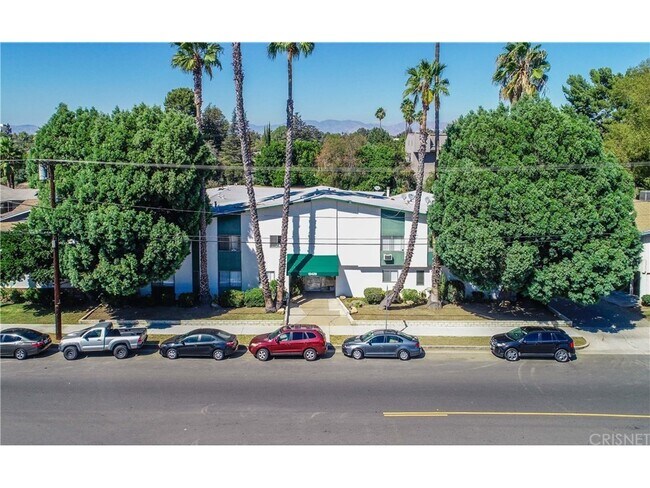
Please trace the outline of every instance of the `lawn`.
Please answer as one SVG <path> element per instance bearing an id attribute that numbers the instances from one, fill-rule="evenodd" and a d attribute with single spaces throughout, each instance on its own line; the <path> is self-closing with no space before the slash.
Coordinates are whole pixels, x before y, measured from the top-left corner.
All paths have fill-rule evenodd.
<path id="1" fill-rule="evenodd" d="M 217 309 L 207 306 L 186 308 L 174 306 L 133 306 L 111 307 L 102 305 L 89 316 L 89 320 L 169 320 L 173 321 L 188 320 L 227 320 L 231 321 L 240 320 L 282 321 L 284 315 L 272 313 L 266 314 L 263 307 L 247 307 L 228 309 Z"/>
<path id="2" fill-rule="evenodd" d="M 529 300 L 522 300 L 510 307 L 502 307 L 495 303 L 469 303 L 457 305 L 447 304 L 440 309 L 432 309 L 426 305 L 393 304 L 387 313 L 380 305 L 369 305 L 364 298 L 347 298 L 342 301 L 350 311 L 353 302 L 360 301 L 364 303 L 353 316 L 354 320 L 398 320 L 407 319 L 414 320 L 469 321 L 474 320 L 478 321 L 493 320 L 556 320 L 555 316 L 547 308 L 540 304 Z"/>
<path id="3" fill-rule="evenodd" d="M 11 304 L 0 307 L 0 324 L 54 324 L 54 314 L 53 307 L 45 307 L 28 303 L 21 303 L 17 304 Z M 79 306 L 62 306 L 62 324 L 75 324 L 89 311 L 89 307 Z"/>

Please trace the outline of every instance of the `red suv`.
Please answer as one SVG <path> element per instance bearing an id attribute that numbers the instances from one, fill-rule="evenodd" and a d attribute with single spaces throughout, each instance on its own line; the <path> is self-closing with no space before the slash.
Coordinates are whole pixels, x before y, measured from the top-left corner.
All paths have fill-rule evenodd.
<path id="1" fill-rule="evenodd" d="M 268 334 L 259 335 L 253 338 L 249 345 L 249 351 L 261 361 L 267 361 L 271 356 L 292 355 L 301 355 L 308 361 L 313 361 L 319 356 L 324 355 L 327 350 L 327 343 L 324 332 L 318 326 L 312 325 L 291 325 L 284 326 Z"/>

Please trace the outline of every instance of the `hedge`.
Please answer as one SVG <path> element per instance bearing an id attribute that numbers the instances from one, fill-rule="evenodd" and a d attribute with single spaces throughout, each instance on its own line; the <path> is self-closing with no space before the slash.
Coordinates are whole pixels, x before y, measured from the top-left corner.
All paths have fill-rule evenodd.
<path id="1" fill-rule="evenodd" d="M 385 291 L 380 288 L 371 287 L 364 290 L 364 295 L 366 299 L 369 304 L 380 304 L 382 300 L 383 300 L 385 296 Z"/>
<path id="2" fill-rule="evenodd" d="M 645 306 L 650 306 L 650 294 L 646 294 L 641 297 L 641 303 Z"/>
<path id="3" fill-rule="evenodd" d="M 238 308 L 244 306 L 244 292 L 240 290 L 230 289 L 231 290 L 226 290 L 221 293 L 218 300 L 221 306 L 227 308 Z"/>
<path id="4" fill-rule="evenodd" d="M 251 288 L 244 293 L 244 303 L 246 307 L 264 307 L 265 305 L 264 299 L 263 292 L 261 288 Z"/>

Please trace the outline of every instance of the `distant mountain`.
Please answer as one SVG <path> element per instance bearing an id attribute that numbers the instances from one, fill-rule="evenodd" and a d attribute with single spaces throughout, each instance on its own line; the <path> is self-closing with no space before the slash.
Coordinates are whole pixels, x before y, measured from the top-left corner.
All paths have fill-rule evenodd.
<path id="1" fill-rule="evenodd" d="M 336 134 L 345 133 L 352 133 L 361 128 L 370 129 L 380 126 L 378 123 L 367 123 L 359 121 L 349 120 L 335 120 L 329 119 L 324 121 L 308 120 L 304 120 L 305 123 L 314 126 L 319 130 L 326 133 L 332 133 Z M 405 127 L 404 122 L 390 125 L 383 124 L 382 128 L 386 130 L 390 135 L 394 136 L 404 131 Z M 266 126 L 262 125 L 249 124 L 250 129 L 261 134 Z M 271 124 L 271 130 L 277 128 L 280 124 Z M 446 124 L 441 123 L 441 130 L 443 130 Z M 413 124 L 413 129 L 417 130 L 417 124 Z"/>
<path id="2" fill-rule="evenodd" d="M 26 132 L 28 134 L 34 134 L 38 131 L 39 127 L 34 125 L 10 125 L 12 133 L 17 134 L 22 132 Z"/>

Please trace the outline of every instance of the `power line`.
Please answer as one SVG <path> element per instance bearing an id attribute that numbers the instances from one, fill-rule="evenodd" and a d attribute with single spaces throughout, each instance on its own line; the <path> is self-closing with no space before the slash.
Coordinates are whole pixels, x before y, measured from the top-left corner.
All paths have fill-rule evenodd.
<path id="1" fill-rule="evenodd" d="M 641 162 L 622 163 L 580 164 L 553 165 L 541 164 L 514 166 L 457 167 L 438 167 L 437 171 L 441 173 L 470 172 L 528 171 L 537 169 L 544 170 L 570 170 L 597 169 L 609 166 L 614 167 L 621 167 L 630 169 L 638 167 L 650 167 L 650 161 L 639 161 Z M 48 159 L 42 159 L 0 159 L 0 162 L 25 162 L 29 161 L 60 164 L 89 164 L 109 166 L 133 166 L 141 168 L 166 169 L 186 169 L 216 171 L 244 171 L 243 165 L 228 166 L 224 165 L 198 165 L 171 163 L 140 163 L 121 161 L 109 162 L 105 161 Z M 291 172 L 359 173 L 396 173 L 411 169 L 410 165 L 399 168 L 339 167 L 306 167 L 292 165 Z M 253 166 L 253 172 L 274 171 L 284 171 L 284 167 Z"/>

